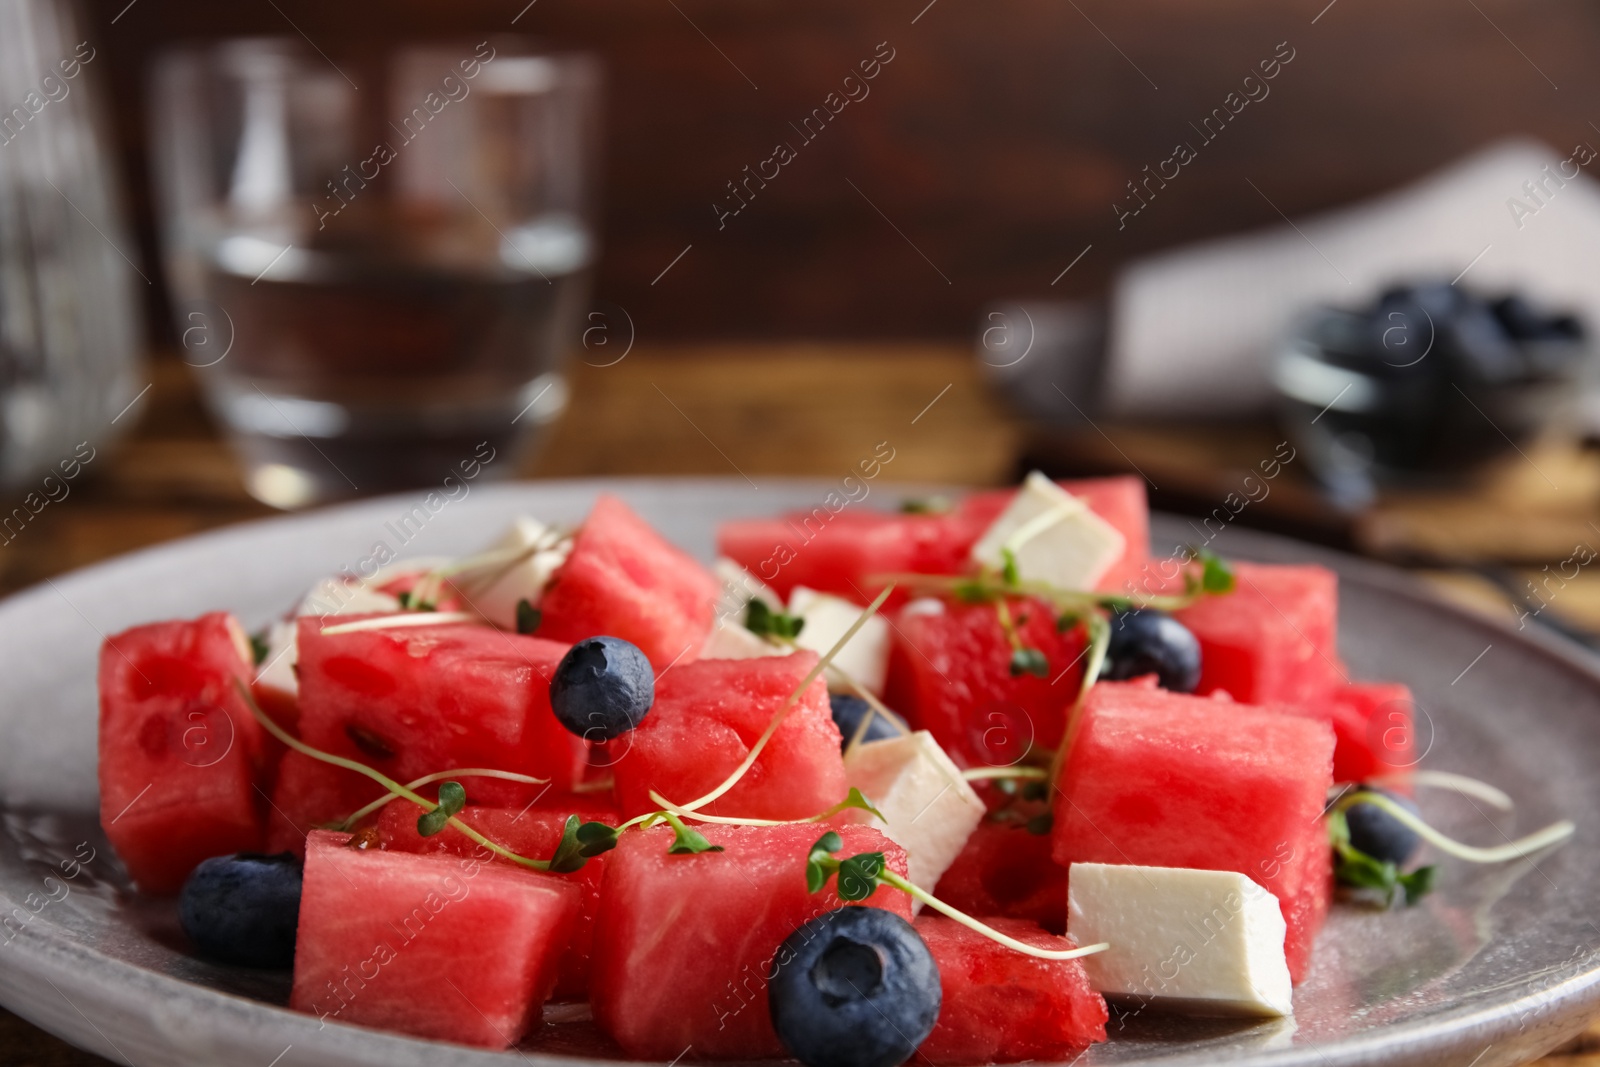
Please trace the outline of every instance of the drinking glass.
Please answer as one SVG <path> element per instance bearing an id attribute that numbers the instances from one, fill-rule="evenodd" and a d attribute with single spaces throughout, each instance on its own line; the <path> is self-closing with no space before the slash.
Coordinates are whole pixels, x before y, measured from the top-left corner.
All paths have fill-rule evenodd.
<path id="1" fill-rule="evenodd" d="M 184 353 L 243 463 L 249 491 L 268 504 L 289 509 L 348 495 L 436 484 L 468 463 L 491 476 L 508 476 L 567 403 L 564 364 L 577 337 L 595 260 L 593 165 L 598 124 L 598 66 L 588 56 L 540 54 L 524 39 L 395 48 L 374 61 L 338 63 L 292 40 L 237 40 L 174 52 L 158 63 L 152 99 L 166 261 Z"/>

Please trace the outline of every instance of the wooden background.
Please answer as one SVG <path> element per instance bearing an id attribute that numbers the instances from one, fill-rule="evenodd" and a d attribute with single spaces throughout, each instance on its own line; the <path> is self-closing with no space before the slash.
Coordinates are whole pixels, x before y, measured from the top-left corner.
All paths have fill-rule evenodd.
<path id="1" fill-rule="evenodd" d="M 1565 150 L 1595 133 L 1600 7 L 1577 0 L 1524 4 L 1501 0 L 1139 0 L 806 0 L 498 0 L 314 2 L 310 0 L 88 0 L 90 37 L 101 52 L 90 69 L 111 83 L 124 168 L 145 259 L 154 251 L 145 165 L 145 74 L 152 55 L 173 41 L 229 35 L 302 33 L 337 62 L 397 40 L 528 32 L 602 55 L 609 68 L 604 186 L 604 263 L 597 294 L 630 310 L 643 340 L 714 337 L 969 337 L 985 302 L 1022 296 L 1097 294 L 1128 257 L 1184 241 L 1256 226 L 1388 188 L 1501 136 L 1529 133 Z M 1153 167 L 1214 107 L 1284 40 L 1296 55 L 1260 102 L 1249 105 L 1141 215 L 1119 231 L 1111 207 L 1147 164 Z M 896 53 L 860 103 L 851 104 L 720 233 L 711 205 L 747 164 L 754 167 L 880 43 Z M 153 327 L 169 330 L 157 285 L 150 290 Z M 1094 247 L 1053 289 L 1050 282 L 1089 244 Z M 658 285 L 650 283 L 687 245 L 694 246 Z"/>

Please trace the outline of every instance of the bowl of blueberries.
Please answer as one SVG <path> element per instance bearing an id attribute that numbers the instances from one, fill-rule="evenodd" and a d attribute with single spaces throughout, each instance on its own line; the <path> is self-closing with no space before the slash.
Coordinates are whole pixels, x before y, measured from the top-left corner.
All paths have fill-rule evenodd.
<path id="1" fill-rule="evenodd" d="M 1380 486 L 1445 484 L 1496 456 L 1522 446 L 1568 407 L 1589 359 L 1588 331 L 1574 315 L 1540 309 L 1521 295 L 1480 296 L 1443 281 L 1392 286 L 1367 308 L 1319 307 L 1301 318 L 1276 355 L 1273 371 L 1281 421 L 1312 470 L 1337 503 L 1356 508 L 1370 502 Z"/>

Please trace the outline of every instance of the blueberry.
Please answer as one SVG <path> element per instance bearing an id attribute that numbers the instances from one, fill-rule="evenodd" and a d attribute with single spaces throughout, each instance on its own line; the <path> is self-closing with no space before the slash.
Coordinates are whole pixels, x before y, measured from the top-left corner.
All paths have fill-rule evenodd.
<path id="1" fill-rule="evenodd" d="M 210 858 L 200 863 L 187 879 L 179 898 L 179 923 L 202 956 L 219 962 L 265 968 L 287 968 L 293 965 L 302 883 L 302 866 L 290 852 L 268 855 L 248 852 Z"/>
<path id="2" fill-rule="evenodd" d="M 856 696 L 843 694 L 832 694 L 830 700 L 832 717 L 841 734 L 841 747 L 847 747 L 855 736 L 863 719 L 871 713 L 872 717 L 861 738 L 863 743 L 900 737 L 898 730 L 881 715 L 876 714 L 866 701 Z"/>
<path id="3" fill-rule="evenodd" d="M 1124 680 L 1155 673 L 1162 687 L 1179 692 L 1192 692 L 1200 681 L 1201 651 L 1198 641 L 1189 629 L 1167 614 L 1151 609 L 1131 609 L 1114 614 L 1110 620 L 1111 634 L 1103 676 L 1113 680 Z"/>
<path id="4" fill-rule="evenodd" d="M 1421 843 L 1419 835 L 1386 811 L 1376 805 L 1357 801 L 1345 810 L 1351 846 L 1381 862 L 1390 862 L 1401 868 L 1413 857 Z M 1408 798 L 1370 786 L 1363 786 L 1355 795 L 1380 794 L 1413 814 L 1418 812 L 1416 805 Z"/>
<path id="5" fill-rule="evenodd" d="M 887 910 L 847 905 L 813 919 L 794 931 L 779 948 L 769 989 L 770 1010 L 775 1029 L 783 1045 L 807 1067 L 894 1067 L 909 1060 L 937 1022 L 942 998 L 939 970 L 926 944 L 909 923 Z"/>
<path id="6" fill-rule="evenodd" d="M 653 705 L 655 673 L 647 657 L 636 645 L 616 637 L 596 636 L 575 643 L 558 664 L 550 684 L 550 699 L 556 717 L 570 732 L 591 741 L 609 740 L 637 727 Z"/>

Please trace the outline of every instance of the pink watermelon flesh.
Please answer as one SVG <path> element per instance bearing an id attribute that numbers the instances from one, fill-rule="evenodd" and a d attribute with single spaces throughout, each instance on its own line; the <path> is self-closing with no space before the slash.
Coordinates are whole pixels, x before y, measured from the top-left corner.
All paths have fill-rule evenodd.
<path id="1" fill-rule="evenodd" d="M 1205 597 L 1175 614 L 1198 638 L 1202 653 L 1201 679 L 1196 692 L 1203 694 L 1221 690 L 1248 704 L 1319 702 L 1347 676 L 1337 654 L 1337 578 L 1333 572 L 1316 565 L 1281 565 L 1234 562 L 1237 586 L 1231 594 Z"/>
<path id="2" fill-rule="evenodd" d="M 652 789 L 677 804 L 689 803 L 715 788 L 739 766 L 780 708 L 818 661 L 816 654 L 803 650 L 789 655 L 736 660 L 705 660 L 679 665 L 658 676 L 655 701 L 640 727 L 609 743 L 619 807 L 627 818 L 660 808 L 648 795 Z M 796 819 L 814 815 L 842 800 L 848 790 L 840 750 L 841 738 L 831 716 L 825 682 L 815 678 L 787 714 L 749 771 L 723 796 L 703 809 L 707 814 L 769 819 Z"/>
<path id="3" fill-rule="evenodd" d="M 386 793 L 385 789 L 361 774 L 334 766 L 290 750 L 277 765 L 266 816 L 266 847 L 269 852 L 291 852 L 304 856 L 307 835 L 314 829 L 339 822 Z"/>
<path id="4" fill-rule="evenodd" d="M 595 821 L 614 826 L 622 821 L 613 808 L 589 798 L 572 798 L 564 803 L 558 798 L 541 797 L 538 806 L 524 809 L 466 806 L 458 816 L 485 837 L 515 853 L 532 859 L 549 860 L 563 836 L 566 819 L 574 814 L 584 822 Z M 563 999 L 583 999 L 587 996 L 595 919 L 606 860 L 605 855 L 591 859 L 577 871 L 559 876 L 580 888 L 581 902 L 568 945 L 559 963 L 555 997 Z M 418 834 L 417 821 L 423 810 L 408 801 L 396 800 L 385 807 L 375 824 L 387 849 L 404 852 L 474 856 L 514 867 L 509 860 L 498 857 L 451 826 L 428 838 Z"/>
<path id="5" fill-rule="evenodd" d="M 1299 982 L 1309 965 L 1311 947 L 1331 894 L 1329 850 L 1321 815 L 1332 778 L 1333 732 L 1325 723 L 1240 704 L 1178 694 L 1143 684 L 1101 682 L 1090 692 L 1079 736 L 1063 770 L 1055 809 L 1054 854 L 1057 863 L 1093 862 L 1239 871 L 1278 896 L 1288 927 L 1286 949 L 1291 975 Z"/>
<path id="6" fill-rule="evenodd" d="M 1405 771 L 1417 763 L 1414 714 L 1415 704 L 1410 688 L 1400 683 L 1353 683 L 1337 687 L 1327 699 L 1324 709 L 1335 731 L 1334 775 L 1337 782 L 1354 782 L 1377 776 Z"/>
<path id="7" fill-rule="evenodd" d="M 1065 709 L 1076 696 L 1081 680 L 1082 629 L 1059 633 L 1054 615 L 1044 602 L 1017 600 L 1009 605 L 1022 642 L 1045 653 L 1049 671 L 1042 677 L 1029 673 L 1013 676 L 1010 669 L 1012 650 L 992 604 L 916 602 L 895 614 L 886 702 L 917 726 L 929 730 L 952 758 L 965 766 L 1006 765 L 1020 761 L 1031 745 L 1048 749 L 1058 744 L 1064 727 Z"/>
<path id="8" fill-rule="evenodd" d="M 871 581 L 874 576 L 892 573 L 956 574 L 970 571 L 969 550 L 1016 493 L 1015 488 L 973 493 L 948 513 L 937 515 L 903 515 L 848 507 L 832 510 L 825 506 L 777 517 L 726 522 L 718 528 L 718 552 L 735 560 L 786 598 L 793 586 L 800 585 L 841 595 L 864 605 L 882 589 L 882 583 Z M 1143 481 L 1134 476 L 1060 481 L 1064 489 L 1083 498 L 1095 512 L 1119 529 L 1127 540 L 1127 551 L 1100 582 L 1102 590 L 1118 590 L 1144 567 L 1149 553 L 1148 510 Z M 893 608 L 904 602 L 907 596 L 898 589 L 887 606 Z"/>
<path id="9" fill-rule="evenodd" d="M 941 900 L 968 914 L 978 916 L 1000 916 L 1028 920 L 1055 934 L 1066 930 L 1067 871 L 1054 862 L 1050 835 L 1029 833 L 1022 825 L 985 819 L 968 838 L 964 848 L 941 878 L 933 893 Z"/>
<path id="10" fill-rule="evenodd" d="M 254 671 L 238 644 L 244 637 L 232 617 L 218 611 L 191 621 L 160 622 L 133 628 L 106 639 L 99 657 L 99 778 L 101 821 L 107 837 L 141 890 L 155 894 L 175 894 L 200 860 L 232 852 L 260 849 L 262 839 L 261 795 L 254 784 L 265 750 L 264 734 L 237 690 L 237 682 L 249 683 Z"/>
<path id="11" fill-rule="evenodd" d="M 513 1046 L 538 1022 L 578 911 L 580 890 L 559 878 L 462 857 L 347 848 L 348 835 L 315 830 L 308 840 L 290 1007 L 332 1020 L 495 1049 Z"/>
<path id="12" fill-rule="evenodd" d="M 507 633 L 483 626 L 453 625 L 372 630 L 332 635 L 320 632 L 328 624 L 312 616 L 298 621 L 301 733 L 305 742 L 326 752 L 356 759 L 402 782 L 461 766 L 495 768 L 547 779 L 551 788 L 565 790 L 580 778 L 586 762 L 585 743 L 560 726 L 549 706 L 549 678 L 568 646 L 541 638 Z M 474 802 L 509 805 L 529 802 L 544 787 L 476 777 L 463 784 Z"/>
<path id="13" fill-rule="evenodd" d="M 918 1050 L 916 1060 L 941 1065 L 1005 1063 L 1027 1060 L 1068 1061 L 1093 1043 L 1106 1040 L 1107 1004 L 1091 986 L 1080 960 L 1045 960 L 1014 951 L 948 918 L 924 913 L 914 923 L 938 965 L 943 999 L 937 1025 Z M 983 921 L 1005 934 L 1034 947 L 1056 950 L 1076 946 L 1024 920 L 986 917 Z"/>
<path id="14" fill-rule="evenodd" d="M 842 905 L 831 882 L 821 893 L 808 893 L 805 875 L 806 855 L 823 830 L 813 824 L 766 827 L 702 825 L 696 828 L 725 852 L 669 856 L 672 832 L 665 828 L 626 834 L 608 860 L 596 930 L 590 996 L 596 1021 L 630 1056 L 665 1061 L 684 1055 L 711 1059 L 780 1057 L 784 1054 L 770 1023 L 766 981 L 783 940 L 806 921 Z M 840 856 L 883 851 L 890 870 L 905 875 L 906 853 L 875 830 L 861 826 L 837 827 L 845 846 Z M 865 902 L 910 918 L 910 899 L 899 891 L 881 887 Z"/>
<path id="15" fill-rule="evenodd" d="M 721 587 L 704 566 L 665 540 L 615 496 L 601 495 L 575 537 L 572 551 L 542 598 L 539 635 L 570 643 L 598 635 L 617 636 L 638 646 L 658 670 L 694 659 L 711 628 Z"/>

